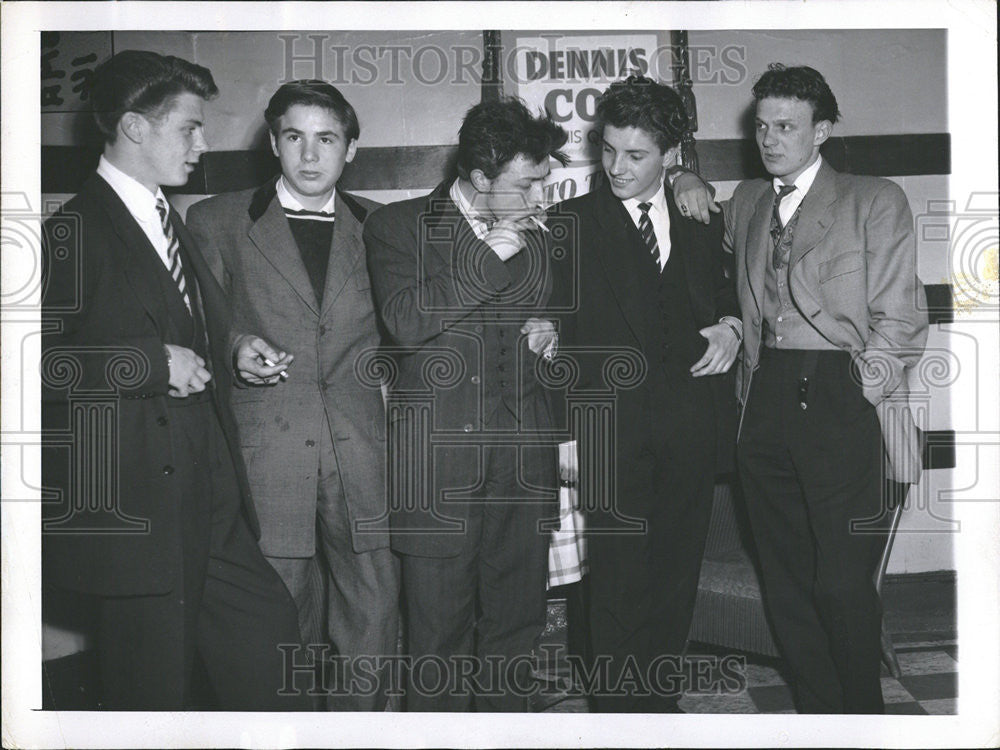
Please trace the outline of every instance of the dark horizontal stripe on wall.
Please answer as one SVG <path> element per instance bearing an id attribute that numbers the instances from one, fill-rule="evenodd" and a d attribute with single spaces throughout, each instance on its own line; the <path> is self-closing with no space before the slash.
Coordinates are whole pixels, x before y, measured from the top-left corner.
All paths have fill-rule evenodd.
<path id="1" fill-rule="evenodd" d="M 907 135 L 863 136 L 829 139 L 823 150 L 824 156 L 838 169 L 859 174 L 895 176 L 945 174 L 950 173 L 950 140 L 948 134 L 917 134 Z M 346 167 L 341 183 L 348 190 L 430 189 L 453 173 L 456 146 L 404 146 L 360 148 L 353 162 Z M 186 194 L 214 194 L 253 187 L 277 173 L 277 161 L 267 150 L 207 152 L 186 186 L 171 191 Z M 700 140 L 696 145 L 701 173 L 709 180 L 736 180 L 765 175 L 752 140 Z M 42 191 L 48 193 L 75 193 L 96 164 L 100 152 L 94 148 L 69 146 L 43 146 L 41 150 Z"/>
<path id="2" fill-rule="evenodd" d="M 928 315 L 930 324 L 943 323 L 950 323 L 954 321 L 953 302 L 953 290 L 951 284 L 936 284 L 934 285 L 925 285 L 928 308 Z"/>
<path id="3" fill-rule="evenodd" d="M 456 146 L 414 146 L 410 147 L 377 147 L 358 149 L 355 160 L 346 166 L 339 184 L 346 190 L 412 189 L 432 188 L 453 171 Z M 243 151 L 218 151 L 205 153 L 185 186 L 166 189 L 170 194 L 214 194 L 256 187 L 279 172 L 278 160 L 268 151 L 247 150 Z M 93 148 L 72 146 L 43 146 L 41 150 L 41 183 L 43 193 L 76 193 L 89 174 L 96 168 L 101 151 Z"/>
<path id="4" fill-rule="evenodd" d="M 923 432 L 923 448 L 922 455 L 924 469 L 951 469 L 956 467 L 956 445 L 955 432 L 951 430 L 935 430 Z"/>
<path id="5" fill-rule="evenodd" d="M 919 134 L 839 137 L 830 138 L 821 149 L 821 153 L 835 169 L 855 174 L 883 176 L 899 176 L 950 174 L 950 136 L 946 133 L 934 134 Z M 756 143 L 746 138 L 696 141 L 700 172 L 710 180 L 739 180 L 755 177 L 767 177 L 766 172 L 760 160 Z"/>

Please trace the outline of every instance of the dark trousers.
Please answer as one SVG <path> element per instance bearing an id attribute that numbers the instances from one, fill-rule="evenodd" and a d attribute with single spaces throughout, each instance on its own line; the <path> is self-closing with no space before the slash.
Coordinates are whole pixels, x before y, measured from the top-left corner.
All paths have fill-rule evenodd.
<path id="1" fill-rule="evenodd" d="M 872 580 L 872 562 L 885 535 L 852 531 L 852 522 L 876 518 L 880 514 L 882 489 L 882 439 L 874 408 L 867 402 L 852 372 L 849 354 L 838 351 L 819 351 L 812 366 L 805 351 L 763 349 L 759 368 L 754 374 L 738 447 L 738 460 L 750 519 L 762 569 L 764 598 L 777 640 L 789 669 L 798 711 L 805 713 L 881 713 L 884 709 L 880 683 L 880 646 L 881 604 Z M 801 407 L 802 378 L 807 377 L 805 410 Z"/>
<path id="2" fill-rule="evenodd" d="M 663 385 L 644 440 L 622 438 L 616 455 L 617 492 L 614 503 L 620 512 L 645 523 L 643 532 L 599 531 L 599 526 L 613 525 L 606 513 L 587 513 L 591 638 L 594 657 L 591 696 L 595 710 L 602 712 L 674 712 L 684 688 L 683 666 L 679 663 L 687 642 L 712 505 L 716 454 L 715 415 L 708 383 L 677 374 Z M 619 430 L 643 430 L 642 426 L 619 422 Z"/>
<path id="3" fill-rule="evenodd" d="M 171 401 L 170 418 L 175 440 L 173 455 L 192 457 L 188 462 L 177 461 L 171 478 L 182 490 L 183 504 L 180 510 L 182 568 L 171 593 L 154 596 L 106 597 L 100 601 L 98 643 L 106 708 L 123 710 L 183 710 L 191 701 L 191 677 L 196 655 L 201 658 L 221 710 L 301 710 L 309 707 L 307 695 L 279 696 L 288 674 L 278 644 L 300 644 L 295 605 L 276 572 L 267 564 L 242 514 L 238 484 L 211 401 L 205 393 Z"/>
<path id="4" fill-rule="evenodd" d="M 539 531 L 539 520 L 546 514 L 537 504 L 503 501 L 524 494 L 518 483 L 516 446 L 487 446 L 482 449 L 484 482 L 470 506 L 462 551 L 449 559 L 402 555 L 402 576 L 408 638 L 408 652 L 414 662 L 405 702 L 408 711 L 527 711 L 527 696 L 533 688 L 531 677 L 533 652 L 547 620 L 546 584 L 549 532 Z"/>

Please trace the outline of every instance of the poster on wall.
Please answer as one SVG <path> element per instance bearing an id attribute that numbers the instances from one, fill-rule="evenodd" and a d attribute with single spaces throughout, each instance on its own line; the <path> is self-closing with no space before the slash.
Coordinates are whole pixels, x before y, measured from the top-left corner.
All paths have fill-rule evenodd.
<path id="1" fill-rule="evenodd" d="M 570 160 L 565 167 L 555 167 L 546 185 L 546 201 L 551 204 L 590 192 L 601 178 L 599 136 L 596 127 L 596 103 L 602 92 L 613 82 L 635 74 L 670 83 L 671 54 L 667 32 L 615 32 L 584 34 L 568 32 L 545 31 L 540 32 L 506 32 L 502 35 L 504 50 L 504 88 L 506 93 L 521 97 L 530 108 L 545 111 L 568 132 L 569 138 L 564 149 Z"/>
<path id="2" fill-rule="evenodd" d="M 40 33 L 41 53 L 41 112 L 75 112 L 89 109 L 89 82 L 97 65 L 112 53 L 112 36 L 111 31 L 62 33 L 57 31 L 48 31 Z"/>

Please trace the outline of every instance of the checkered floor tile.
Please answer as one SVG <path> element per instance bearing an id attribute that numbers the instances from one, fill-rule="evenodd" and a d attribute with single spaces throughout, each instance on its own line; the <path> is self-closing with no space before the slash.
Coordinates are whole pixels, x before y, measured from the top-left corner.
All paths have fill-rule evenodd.
<path id="1" fill-rule="evenodd" d="M 897 653 L 902 673 L 899 679 L 891 677 L 883 665 L 882 689 L 888 715 L 957 714 L 957 651 L 954 640 L 897 645 Z M 759 713 L 794 713 L 792 694 L 780 671 L 780 661 L 773 659 L 759 660 L 748 654 L 744 672 L 746 679 L 745 688 L 737 692 L 707 695 L 686 694 L 679 704 L 688 713 L 752 714 Z M 535 710 L 555 713 L 588 712 L 587 703 L 581 696 L 570 691 L 563 696 L 549 695 L 546 701 L 536 703 Z M 569 669 L 566 663 L 556 663 L 551 671 L 568 684 Z"/>

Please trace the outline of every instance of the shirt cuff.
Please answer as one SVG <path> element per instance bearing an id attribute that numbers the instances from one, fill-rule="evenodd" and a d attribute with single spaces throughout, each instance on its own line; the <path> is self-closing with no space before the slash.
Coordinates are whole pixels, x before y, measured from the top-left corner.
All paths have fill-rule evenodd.
<path id="1" fill-rule="evenodd" d="M 741 319 L 731 316 L 724 316 L 719 319 L 719 323 L 728 325 L 737 337 L 738 341 L 742 343 L 743 337 L 743 325 Z"/>

